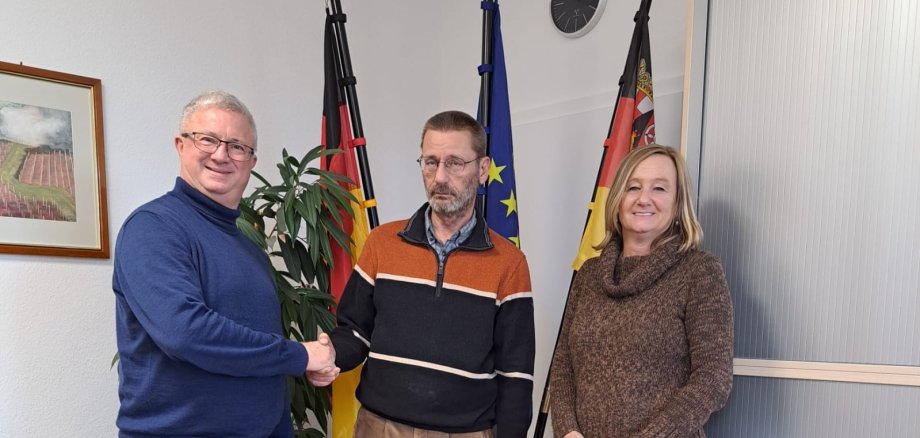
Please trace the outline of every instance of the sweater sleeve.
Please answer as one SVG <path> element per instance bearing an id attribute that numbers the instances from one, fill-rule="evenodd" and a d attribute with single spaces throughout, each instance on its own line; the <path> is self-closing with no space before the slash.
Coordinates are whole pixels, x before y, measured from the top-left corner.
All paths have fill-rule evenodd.
<path id="1" fill-rule="evenodd" d="M 370 346 L 370 341 L 374 328 L 376 309 L 374 302 L 375 277 L 377 272 L 376 253 L 376 233 L 371 233 L 366 241 L 358 261 L 345 287 L 336 312 L 337 326 L 332 332 L 330 336 L 336 352 L 336 365 L 344 371 L 352 370 L 363 362 L 368 357 Z"/>
<path id="2" fill-rule="evenodd" d="M 700 262 L 691 268 L 696 271 L 690 275 L 690 286 L 684 321 L 690 355 L 690 376 L 686 384 L 680 388 L 640 433 L 640 437 L 660 437 L 683 436 L 701 429 L 712 413 L 725 405 L 732 386 L 733 348 L 733 311 L 727 283 L 720 262 L 713 256 L 702 252 Z"/>
<path id="3" fill-rule="evenodd" d="M 496 317 L 494 336 L 495 363 L 498 392 L 496 407 L 496 438 L 525 437 L 532 418 L 533 402 L 533 381 L 535 349 L 535 340 L 533 306 L 529 269 L 525 257 L 521 254 L 516 264 L 503 281 L 502 290 L 499 294 L 499 307 Z"/>
<path id="4" fill-rule="evenodd" d="M 126 222 L 119 238 L 114 265 L 116 288 L 123 295 L 128 307 L 143 329 L 163 352 L 172 359 L 186 362 L 212 373 L 243 377 L 254 377 L 303 374 L 308 360 L 306 350 L 299 344 L 276 334 L 257 331 L 219 314 L 205 303 L 199 276 L 195 270 L 188 241 L 177 227 L 152 213 L 138 211 Z"/>
<path id="5" fill-rule="evenodd" d="M 575 398 L 576 394 L 574 370 L 572 366 L 568 342 L 571 330 L 571 321 L 577 318 L 576 314 L 578 293 L 582 277 L 587 274 L 595 260 L 588 260 L 577 273 L 568 297 L 563 319 L 555 352 L 551 365 L 550 388 L 550 403 L 553 431 L 555 436 L 563 437 L 570 432 L 575 431 L 581 432 L 575 414 Z"/>

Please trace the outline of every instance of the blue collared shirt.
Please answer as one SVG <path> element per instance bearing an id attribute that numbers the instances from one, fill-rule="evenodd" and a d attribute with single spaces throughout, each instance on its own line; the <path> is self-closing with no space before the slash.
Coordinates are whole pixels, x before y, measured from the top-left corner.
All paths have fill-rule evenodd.
<path id="1" fill-rule="evenodd" d="M 477 222 L 476 214 L 472 215 L 470 220 L 461 227 L 455 234 L 442 244 L 433 234 L 431 218 L 431 207 L 426 208 L 425 216 L 425 222 L 427 239 L 430 246 L 434 249 L 438 256 L 439 262 L 443 262 L 448 254 L 459 246 L 463 242 L 469 238 Z"/>

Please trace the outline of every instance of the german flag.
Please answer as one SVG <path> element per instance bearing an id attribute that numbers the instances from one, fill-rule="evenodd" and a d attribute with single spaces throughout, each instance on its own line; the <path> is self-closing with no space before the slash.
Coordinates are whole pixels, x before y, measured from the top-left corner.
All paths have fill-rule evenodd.
<path id="1" fill-rule="evenodd" d="M 321 168 L 343 175 L 350 179 L 354 184 L 341 183 L 358 201 L 351 204 L 355 219 L 347 214 L 340 214 L 343 221 L 342 229 L 352 240 L 350 251 L 340 246 L 332 238 L 334 266 L 330 276 L 330 291 L 338 303 L 369 232 L 364 196 L 360 184 L 359 174 L 354 147 L 365 143 L 363 138 L 353 138 L 345 96 L 342 70 L 334 32 L 333 17 L 327 12 L 324 43 L 324 61 L 325 79 L 323 115 L 322 143 L 326 149 L 339 149 L 344 152 L 325 157 L 322 161 Z M 353 370 L 341 374 L 332 384 L 332 438 L 352 438 L 355 421 L 360 404 L 354 395 L 361 373 L 362 365 Z"/>
<path id="2" fill-rule="evenodd" d="M 589 207 L 589 215 L 577 256 L 573 262 L 573 269 L 577 271 L 586 260 L 599 255 L 599 251 L 593 248 L 605 238 L 605 205 L 617 168 L 622 160 L 632 149 L 653 143 L 655 139 L 652 74 L 648 28 L 649 11 L 651 0 L 642 0 L 640 7 L 635 16 L 635 25 L 623 75 L 620 80 L 619 93 L 608 135 L 604 143 L 604 152 L 594 195 Z"/>

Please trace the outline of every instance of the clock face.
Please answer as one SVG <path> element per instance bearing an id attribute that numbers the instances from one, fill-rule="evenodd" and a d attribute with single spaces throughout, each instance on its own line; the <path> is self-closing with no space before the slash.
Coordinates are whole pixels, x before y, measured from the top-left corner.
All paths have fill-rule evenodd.
<path id="1" fill-rule="evenodd" d="M 557 30 L 567 37 L 576 37 L 584 35 L 594 27 L 601 17 L 606 1 L 607 0 L 550 0 L 550 10 L 551 18 Z"/>

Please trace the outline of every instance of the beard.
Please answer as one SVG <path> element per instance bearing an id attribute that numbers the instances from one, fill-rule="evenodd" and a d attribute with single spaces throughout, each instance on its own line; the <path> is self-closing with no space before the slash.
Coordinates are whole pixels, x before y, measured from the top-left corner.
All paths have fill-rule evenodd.
<path id="1" fill-rule="evenodd" d="M 478 184 L 478 180 L 475 176 L 465 181 L 464 185 L 458 189 L 454 189 L 448 184 L 442 184 L 434 183 L 427 191 L 429 204 L 433 212 L 446 217 L 451 218 L 456 217 L 465 212 L 473 202 L 477 191 Z M 446 200 L 440 199 L 435 199 L 435 195 L 448 195 L 452 198 Z"/>

